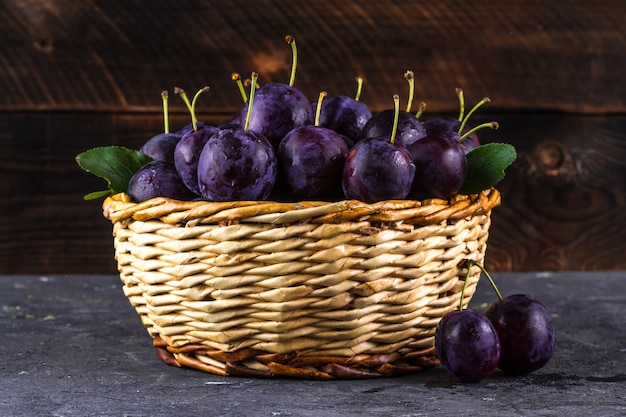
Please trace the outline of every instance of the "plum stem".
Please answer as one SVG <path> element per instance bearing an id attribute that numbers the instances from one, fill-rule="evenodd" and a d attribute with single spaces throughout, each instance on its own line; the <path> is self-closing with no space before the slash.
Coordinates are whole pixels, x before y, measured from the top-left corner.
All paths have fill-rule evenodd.
<path id="1" fill-rule="evenodd" d="M 499 300 L 502 300 L 502 296 L 494 281 L 491 276 L 485 268 L 480 264 L 472 260 L 467 260 L 468 264 L 469 264 L 468 269 L 472 266 L 470 265 L 475 265 L 484 273 L 493 289 L 497 296 Z M 468 275 L 469 275 L 469 271 L 468 270 Z"/>
<path id="2" fill-rule="evenodd" d="M 250 123 L 253 104 L 255 95 L 256 87 L 256 82 L 258 78 L 258 74 L 256 72 L 252 72 L 251 77 L 250 93 L 250 97 L 248 101 L 248 106 L 246 118 L 244 128 L 245 131 L 248 131 Z"/>
<path id="3" fill-rule="evenodd" d="M 457 133 L 460 135 L 463 130 L 465 126 L 467 121 L 474 112 L 485 103 L 489 103 L 491 101 L 489 97 L 485 97 L 475 105 L 467 114 L 462 120 L 458 130 Z"/>
<path id="4" fill-rule="evenodd" d="M 245 88 L 249 88 L 251 86 L 252 80 L 250 78 L 246 78 L 243 82 L 243 84 Z M 260 86 L 258 82 L 255 82 L 255 88 L 257 88 L 257 90 Z"/>
<path id="5" fill-rule="evenodd" d="M 289 83 L 289 86 L 293 86 L 295 82 L 296 71 L 297 65 L 297 51 L 296 42 L 295 38 L 291 35 L 284 36 L 286 41 L 290 46 L 291 44 L 292 52 L 292 65 Z"/>
<path id="6" fill-rule="evenodd" d="M 497 122 L 493 121 L 491 122 L 487 122 L 477 126 L 473 128 L 464 134 L 460 136 L 458 140 L 457 139 L 457 143 L 461 143 L 462 142 L 468 137 L 472 134 L 481 129 L 486 128 L 490 128 L 494 130 L 496 130 L 499 128 L 499 124 Z"/>
<path id="7" fill-rule="evenodd" d="M 470 273 L 473 262 L 469 261 L 468 263 L 467 270 L 464 282 L 461 291 L 459 305 L 459 311 L 463 311 L 463 306 L 466 287 L 469 280 Z"/>
<path id="8" fill-rule="evenodd" d="M 399 97 L 398 93 L 393 95 L 394 105 L 394 120 L 391 134 L 390 143 L 394 144 L 395 143 L 395 139 L 397 132 L 399 116 Z"/>
<path id="9" fill-rule="evenodd" d="M 194 115 L 192 110 L 191 103 L 186 93 L 182 88 L 178 87 L 174 87 L 174 90 L 175 94 L 179 95 L 183 101 L 186 105 L 191 115 L 192 121 L 192 126 L 194 127 L 194 131 L 196 130 L 196 126 L 194 123 L 195 115 Z"/>
<path id="10" fill-rule="evenodd" d="M 410 112 L 412 107 L 412 103 L 414 98 L 414 75 L 413 71 L 407 70 L 404 75 L 404 76 L 407 81 L 409 85 L 409 92 L 407 104 L 406 108 L 406 112 Z"/>
<path id="11" fill-rule="evenodd" d="M 248 99 L 247 94 L 239 73 L 235 72 L 234 71 L 231 75 L 231 79 L 236 83 L 239 89 L 242 98 L 244 103 L 246 103 Z"/>
<path id="12" fill-rule="evenodd" d="M 355 96 L 355 101 L 359 101 L 360 100 L 360 96 L 362 92 L 362 88 L 364 79 L 362 77 L 358 76 L 356 77 L 357 87 L 357 88 Z"/>
<path id="13" fill-rule="evenodd" d="M 457 95 L 459 102 L 459 112 L 458 121 L 461 122 L 463 121 L 464 113 L 464 107 L 465 107 L 463 90 L 458 87 L 454 90 Z"/>
<path id="14" fill-rule="evenodd" d="M 423 113 L 426 108 L 427 104 L 423 101 L 422 100 L 419 104 L 419 106 L 418 110 L 415 115 L 416 119 L 419 119 Z"/>
<path id="15" fill-rule="evenodd" d="M 321 91 L 318 98 L 317 106 L 316 111 L 314 124 L 316 127 L 319 126 L 320 118 L 322 103 L 324 99 L 327 95 L 327 91 Z"/>
<path id="16" fill-rule="evenodd" d="M 162 101 L 163 105 L 164 127 L 164 133 L 167 134 L 169 133 L 169 126 L 168 105 L 168 91 L 164 89 L 161 93 Z"/>
<path id="17" fill-rule="evenodd" d="M 197 118 L 195 110 L 196 106 L 196 103 L 200 95 L 205 92 L 209 91 L 210 87 L 206 86 L 197 91 L 192 100 L 191 105 L 191 109 L 193 129 L 195 131 L 197 131 Z"/>

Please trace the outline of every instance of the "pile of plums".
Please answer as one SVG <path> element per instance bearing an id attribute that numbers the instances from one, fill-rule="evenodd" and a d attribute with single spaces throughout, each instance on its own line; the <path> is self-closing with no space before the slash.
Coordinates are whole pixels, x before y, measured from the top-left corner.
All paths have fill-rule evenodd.
<path id="1" fill-rule="evenodd" d="M 510 375 L 520 375 L 535 371 L 546 365 L 554 354 L 556 338 L 555 329 L 550 312 L 539 300 L 529 294 L 514 294 L 503 298 L 491 277 L 482 266 L 470 261 L 470 266 L 475 265 L 482 269 L 496 292 L 498 300 L 488 306 L 484 313 L 477 310 L 463 309 L 462 299 L 459 309 L 448 313 L 441 319 L 437 327 L 435 337 L 435 348 L 442 365 L 451 374 L 466 382 L 477 382 L 491 375 L 497 368 Z"/>
<path id="2" fill-rule="evenodd" d="M 326 97 L 324 91 L 317 100 L 311 101 L 293 85 L 281 83 L 268 83 L 256 88 L 258 74 L 253 74 L 254 82 L 250 82 L 250 96 L 241 109 L 227 124 L 219 125 L 197 121 L 187 98 L 182 94 L 192 112 L 192 122 L 176 132 L 165 132 L 150 138 L 139 150 L 154 159 L 136 172 L 129 182 L 127 192 L 135 202 L 160 196 L 183 200 L 229 201 L 234 200 L 312 200 L 335 201 L 343 199 L 356 199 L 368 202 L 395 199 L 449 198 L 457 194 L 464 181 L 467 171 L 466 153 L 480 144 L 475 132 L 469 130 L 465 118 L 432 118 L 424 123 L 419 119 L 423 105 L 417 113 L 410 112 L 410 102 L 405 110 L 399 110 L 399 98 L 394 94 L 394 107 L 373 114 L 366 104 L 359 100 L 361 79 L 356 97 L 341 95 Z M 407 71 L 406 78 L 412 81 L 412 73 Z"/>

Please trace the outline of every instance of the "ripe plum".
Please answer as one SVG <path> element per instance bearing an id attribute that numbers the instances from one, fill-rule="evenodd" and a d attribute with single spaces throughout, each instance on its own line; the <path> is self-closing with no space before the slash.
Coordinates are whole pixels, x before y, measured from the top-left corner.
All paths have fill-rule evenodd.
<path id="1" fill-rule="evenodd" d="M 458 310 L 446 314 L 440 321 L 437 327 L 435 337 L 435 346 L 437 355 L 443 367 L 450 373 L 467 382 L 477 382 L 491 375 L 497 367 L 501 353 L 501 348 L 497 332 L 488 318 L 483 314 L 474 310 Z"/>
<path id="2" fill-rule="evenodd" d="M 410 145 L 426 136 L 426 131 L 420 120 L 412 113 L 405 111 L 399 111 L 398 116 L 398 121 L 396 137 L 396 142 L 403 145 L 408 148 Z M 361 132 L 361 139 L 384 136 L 389 137 L 391 134 L 394 122 L 395 112 L 393 109 L 387 109 L 373 115 L 364 126 Z"/>
<path id="3" fill-rule="evenodd" d="M 262 86 L 256 91 L 249 121 L 249 130 L 259 133 L 265 137 L 276 149 L 283 138 L 288 132 L 297 127 L 313 123 L 313 112 L 309 101 L 303 93 L 294 87 L 286 84 L 278 83 L 270 83 Z M 247 110 L 247 104 L 244 110 L 240 112 L 239 124 L 242 126 L 246 125 Z"/>
<path id="4" fill-rule="evenodd" d="M 448 199 L 457 194 L 464 182 L 467 174 L 467 160 L 463 150 L 455 140 L 446 137 L 430 136 L 421 139 L 407 146 L 415 165 L 415 176 L 408 197 L 414 199 L 421 200 L 429 198 L 435 198 Z"/>
<path id="5" fill-rule="evenodd" d="M 181 135 L 181 137 L 194 131 L 194 127 L 193 123 L 188 123 L 179 129 L 179 130 L 175 133 Z M 195 122 L 196 126 L 196 130 L 209 126 L 214 126 L 214 124 L 209 122 L 201 121 L 197 121 Z"/>
<path id="6" fill-rule="evenodd" d="M 205 125 L 183 136 L 176 146 L 174 152 L 174 164 L 182 180 L 187 187 L 196 194 L 200 195 L 197 172 L 198 162 L 201 152 L 209 138 L 219 130 L 216 126 Z"/>
<path id="7" fill-rule="evenodd" d="M 186 201 L 194 199 L 198 196 L 191 192 L 182 181 L 173 163 L 165 161 L 152 161 L 140 168 L 129 180 L 127 192 L 134 202 L 141 202 L 156 197 L 166 197 L 174 199 Z"/>
<path id="8" fill-rule="evenodd" d="M 342 186 L 347 199 L 357 199 L 369 203 L 390 199 L 402 199 L 406 197 L 411 187 L 415 171 L 415 165 L 407 149 L 402 145 L 390 142 L 386 136 L 382 138 L 369 138 L 358 141 L 351 150 L 345 162 L 342 177 Z"/>
<path id="9" fill-rule="evenodd" d="M 484 313 L 490 319 L 498 333 L 502 348 L 502 354 L 500 359 L 499 368 L 510 374 L 522 374 L 534 371 L 544 366 L 551 358 L 555 348 L 555 331 L 551 316 L 548 310 L 542 303 L 532 296 L 523 294 L 516 294 L 505 297 L 489 306 Z"/>
<path id="10" fill-rule="evenodd" d="M 460 135 L 458 131 L 462 123 L 457 119 L 446 117 L 438 117 L 426 121 L 424 124 L 427 136 L 445 136 L 457 141 L 460 140 Z M 475 131 L 459 143 L 465 153 L 466 153 L 480 145 L 479 139 Z M 471 128 L 466 125 L 461 133 L 462 134 L 469 132 Z"/>
<path id="11" fill-rule="evenodd" d="M 312 125 L 308 125 L 294 129 L 287 134 L 278 147 L 279 174 L 286 187 L 288 194 L 298 199 L 311 199 L 334 200 L 342 197 L 341 181 L 344 163 L 349 151 L 346 143 L 342 136 L 330 129 Z"/>
<path id="12" fill-rule="evenodd" d="M 155 160 L 174 162 L 174 149 L 183 136 L 176 133 L 161 133 L 152 137 L 147 141 L 144 144 L 140 149 L 141 152 L 151 157 Z"/>
<path id="13" fill-rule="evenodd" d="M 203 197 L 211 201 L 263 200 L 268 197 L 276 181 L 277 165 L 275 151 L 267 139 L 260 134 L 249 130 L 238 129 L 232 130 L 220 130 L 207 141 L 200 155 L 198 163 L 198 183 L 200 191 Z"/>
<path id="14" fill-rule="evenodd" d="M 328 98 L 322 102 L 319 120 L 319 126 L 326 127 L 333 130 L 338 133 L 345 136 L 355 143 L 360 137 L 361 131 L 367 122 L 372 116 L 372 112 L 366 104 L 351 97 L 341 95 Z M 313 111 L 315 112 L 317 104 L 313 104 Z"/>

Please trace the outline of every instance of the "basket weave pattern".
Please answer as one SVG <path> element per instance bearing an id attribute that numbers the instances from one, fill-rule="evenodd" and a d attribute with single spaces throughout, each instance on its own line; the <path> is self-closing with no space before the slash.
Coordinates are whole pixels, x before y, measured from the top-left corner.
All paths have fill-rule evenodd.
<path id="1" fill-rule="evenodd" d="M 104 201 L 104 216 L 112 221 L 116 257 L 125 295 L 135 308 L 153 340 L 158 355 L 169 365 L 190 367 L 215 374 L 266 377 L 277 375 L 319 379 L 376 377 L 418 372 L 438 364 L 433 348 L 435 327 L 443 315 L 457 307 L 466 273 L 465 259 L 483 263 L 488 235 L 491 209 L 500 203 L 500 194 L 493 188 L 475 196 L 459 196 L 450 201 L 436 200 L 420 201 L 403 200 L 366 204 L 359 201 L 286 203 L 260 202 L 183 202 L 160 198 L 133 204 L 125 193 L 112 196 Z M 481 272 L 474 267 L 466 289 L 465 304 L 470 300 Z"/>

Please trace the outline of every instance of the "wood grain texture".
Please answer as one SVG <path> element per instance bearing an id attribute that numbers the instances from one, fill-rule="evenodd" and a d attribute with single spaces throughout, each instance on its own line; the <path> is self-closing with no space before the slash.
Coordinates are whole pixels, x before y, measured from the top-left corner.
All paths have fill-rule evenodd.
<path id="1" fill-rule="evenodd" d="M 376 110 L 391 106 L 391 94 L 405 92 L 404 70 L 411 69 L 417 73 L 416 98 L 427 101 L 429 108 L 436 112 L 455 109 L 454 87 L 461 86 L 476 100 L 486 95 L 494 99 L 494 106 L 504 110 L 541 109 L 591 113 L 622 112 L 626 110 L 625 74 L 626 58 L 626 33 L 623 28 L 626 3 L 621 0 L 595 2 L 568 0 L 547 3 L 541 0 L 482 1 L 474 2 L 395 0 L 287 2 L 278 0 L 207 1 L 127 0 L 4 0 L 0 5 L 0 83 L 3 89 L 0 101 L 1 110 L 72 110 L 159 111 L 159 91 L 178 85 L 190 91 L 211 84 L 212 94 L 202 103 L 210 112 L 233 111 L 241 104 L 236 88 L 229 81 L 231 72 L 260 72 L 262 82 L 288 81 L 291 52 L 282 37 L 292 33 L 298 41 L 300 59 L 296 86 L 314 98 L 321 89 L 333 94 L 353 94 L 356 74 L 366 78 L 363 100 Z"/>
<path id="2" fill-rule="evenodd" d="M 74 159 L 77 154 L 93 146 L 120 145 L 137 148 L 148 138 L 162 129 L 162 118 L 154 115 L 95 114 L 77 113 L 20 113 L 0 116 L 0 231 L 0 273 L 51 273 L 55 271 L 65 273 L 115 271 L 110 223 L 103 218 L 99 201 L 84 202 L 82 196 L 91 191 L 106 189 L 106 182 L 86 173 L 79 168 Z M 172 126 L 181 126 L 187 122 L 187 118 L 172 116 Z"/>
<path id="3" fill-rule="evenodd" d="M 508 114 L 492 116 L 502 124 L 500 130 L 483 132 L 483 141 L 503 141 L 513 144 L 519 153 L 517 162 L 507 170 L 507 176 L 498 187 L 502 194 L 502 205 L 494 210 L 486 264 L 492 271 L 589 270 L 626 269 L 626 245 L 620 232 L 626 227 L 626 145 L 623 134 L 626 129 L 626 117 Z M 92 146 L 118 144 L 137 148 L 161 127 L 161 115 L 69 113 L 65 114 L 21 113 L 0 117 L 0 214 L 0 273 L 115 273 L 110 223 L 102 217 L 100 201 L 84 202 L 81 197 L 88 192 L 105 188 L 105 182 L 81 171 L 74 161 L 74 155 Z M 187 122 L 184 116 L 174 116 L 172 126 L 180 126 Z M 483 114 L 476 122 L 488 120 Z"/>
<path id="4" fill-rule="evenodd" d="M 626 117 L 581 117 L 569 115 L 521 115 L 504 117 L 502 129 L 497 133 L 485 132 L 485 136 L 498 135 L 498 139 L 513 144 L 518 152 L 518 160 L 508 171 L 508 175 L 498 187 L 502 193 L 502 206 L 494 211 L 492 232 L 490 239 L 488 262 L 494 270 L 508 271 L 515 270 L 589 270 L 626 269 L 626 245 L 621 232 L 626 224 L 626 143 L 624 136 Z"/>

